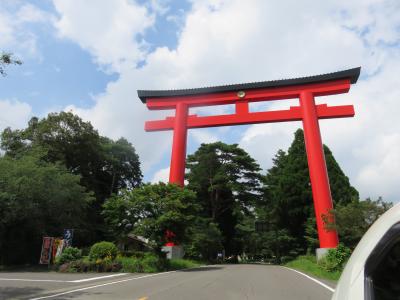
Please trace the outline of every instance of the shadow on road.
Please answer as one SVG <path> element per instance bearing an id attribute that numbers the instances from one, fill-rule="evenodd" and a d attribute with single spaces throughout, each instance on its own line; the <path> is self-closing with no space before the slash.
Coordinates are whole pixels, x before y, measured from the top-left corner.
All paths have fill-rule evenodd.
<path id="1" fill-rule="evenodd" d="M 224 269 L 224 267 L 220 266 L 204 266 L 206 267 L 193 268 L 189 269 L 179 270 L 179 272 L 193 272 L 206 271 L 210 271 Z"/>
<path id="2" fill-rule="evenodd" d="M 101 296 L 103 296 L 103 300 L 105 295 L 107 296 L 107 299 L 111 299 L 116 296 L 111 293 L 103 292 L 95 292 L 91 291 L 88 293 L 84 291 L 82 292 L 78 291 L 76 292 L 70 293 L 62 295 L 59 295 L 52 299 L 60 300 L 79 299 L 81 295 L 82 296 L 91 297 L 91 299 L 97 299 Z M 56 293 L 47 293 L 38 295 L 36 295 L 42 297 L 54 295 Z M 31 297 L 29 298 L 24 298 L 27 299 L 31 299 Z"/>
<path id="3" fill-rule="evenodd" d="M 15 287 L 0 287 L 0 300 L 11 299 L 24 299 L 24 298 L 29 296 L 29 298 L 30 298 L 35 295 L 40 293 L 40 292 L 44 291 L 43 289 L 34 287 L 25 287 L 21 288 Z"/>
<path id="4" fill-rule="evenodd" d="M 55 271 L 46 265 L 23 265 L 21 266 L 10 266 L 4 267 L 2 266 L 0 270 L 0 274 L 3 273 L 16 272 L 14 273 L 37 272 L 48 272 Z"/>

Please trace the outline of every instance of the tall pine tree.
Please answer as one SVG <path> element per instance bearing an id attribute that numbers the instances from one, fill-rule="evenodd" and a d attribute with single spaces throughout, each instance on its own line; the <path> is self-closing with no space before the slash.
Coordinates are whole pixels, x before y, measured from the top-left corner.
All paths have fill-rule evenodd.
<path id="1" fill-rule="evenodd" d="M 299 128 L 294 135 L 294 139 L 287 152 L 279 150 L 273 161 L 273 167 L 268 170 L 265 180 L 263 206 L 259 207 L 259 213 L 260 217 L 265 219 L 270 225 L 271 230 L 284 230 L 290 238 L 286 240 L 291 243 L 287 249 L 296 249 L 298 253 L 305 252 L 307 248 L 312 249 L 317 246 L 314 209 L 304 139 L 303 131 Z M 355 188 L 351 186 L 348 178 L 344 174 L 329 148 L 324 145 L 324 150 L 331 190 L 334 205 L 337 204 L 346 205 L 356 198 L 358 201 L 359 195 Z M 286 253 L 279 253 L 283 256 Z"/>
<path id="2" fill-rule="evenodd" d="M 243 214 L 249 214 L 260 196 L 260 187 L 261 181 L 260 168 L 253 158 L 236 144 L 230 145 L 220 142 L 208 144 L 202 144 L 198 150 L 192 155 L 189 155 L 187 161 L 187 168 L 189 172 L 187 173 L 188 187 L 197 193 L 198 200 L 202 207 L 202 215 L 218 225 L 223 235 L 223 244 L 227 255 L 238 254 L 241 250 L 241 246 L 238 242 L 236 228 L 243 218 Z"/>

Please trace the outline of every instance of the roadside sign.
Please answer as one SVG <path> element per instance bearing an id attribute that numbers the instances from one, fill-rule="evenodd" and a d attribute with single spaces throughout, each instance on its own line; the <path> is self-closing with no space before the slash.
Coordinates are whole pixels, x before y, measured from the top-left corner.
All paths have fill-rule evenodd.
<path id="1" fill-rule="evenodd" d="M 54 239 L 53 237 L 43 237 L 42 247 L 41 254 L 39 262 L 39 264 L 50 264 L 51 257 L 52 253 L 52 247 Z"/>

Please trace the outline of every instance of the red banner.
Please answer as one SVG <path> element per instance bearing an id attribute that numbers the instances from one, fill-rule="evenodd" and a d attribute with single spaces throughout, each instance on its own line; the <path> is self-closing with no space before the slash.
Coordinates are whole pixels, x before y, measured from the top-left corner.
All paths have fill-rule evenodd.
<path id="1" fill-rule="evenodd" d="M 52 247 L 54 239 L 53 237 L 43 237 L 42 247 L 40 259 L 39 264 L 50 264 L 52 252 Z"/>

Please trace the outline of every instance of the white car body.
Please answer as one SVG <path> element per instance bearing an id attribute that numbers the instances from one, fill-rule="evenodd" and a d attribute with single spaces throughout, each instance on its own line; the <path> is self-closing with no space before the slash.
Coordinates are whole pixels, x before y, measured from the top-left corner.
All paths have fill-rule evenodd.
<path id="1" fill-rule="evenodd" d="M 351 256 L 340 278 L 334 293 L 332 300 L 359 300 L 374 299 L 374 297 L 369 294 L 368 287 L 368 281 L 365 277 L 366 264 L 373 251 L 377 251 L 382 245 L 393 231 L 393 226 L 400 222 L 400 204 L 397 204 L 382 215 L 369 229 L 362 238 Z M 396 231 L 396 235 L 400 236 L 400 232 Z"/>

